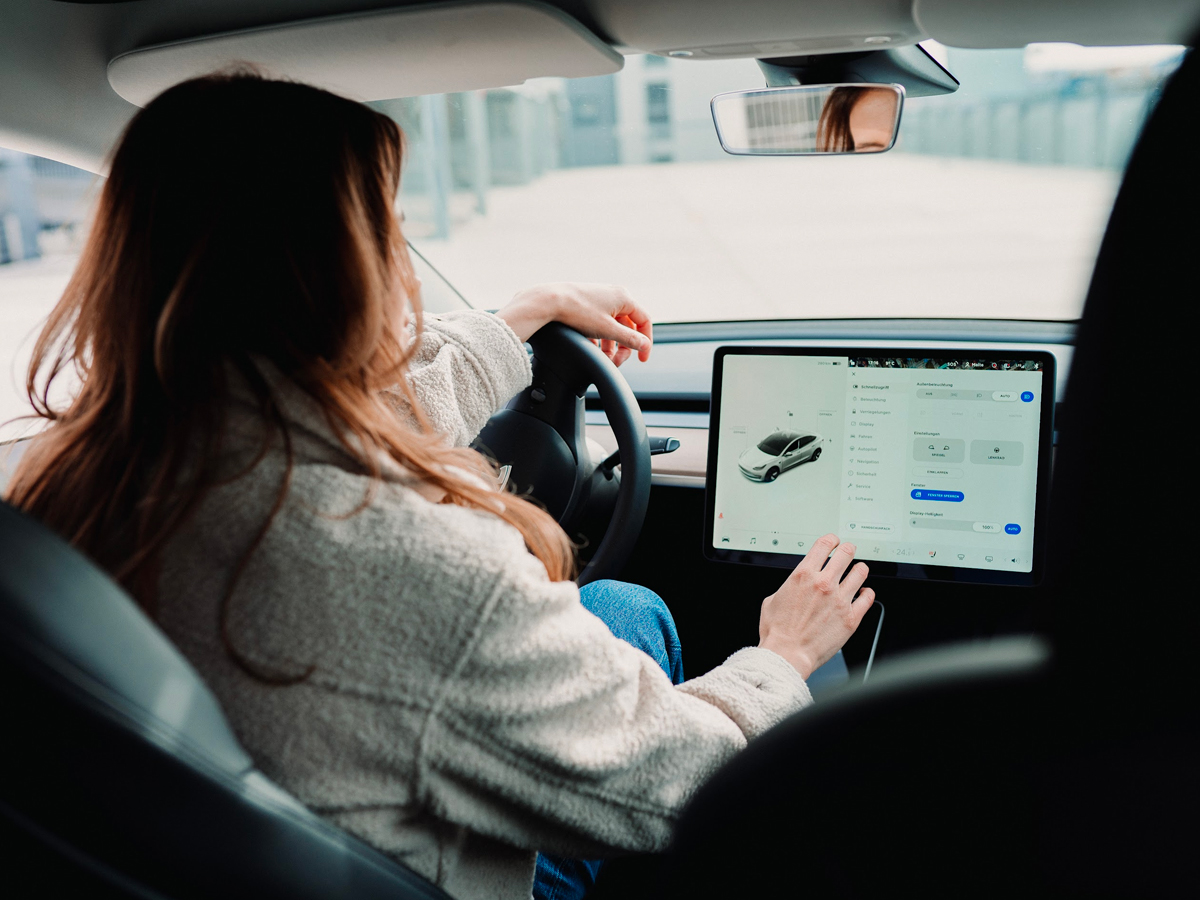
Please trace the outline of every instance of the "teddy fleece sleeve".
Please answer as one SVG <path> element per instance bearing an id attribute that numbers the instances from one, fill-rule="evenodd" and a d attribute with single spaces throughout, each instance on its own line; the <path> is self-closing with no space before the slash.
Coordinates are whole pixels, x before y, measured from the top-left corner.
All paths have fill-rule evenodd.
<path id="1" fill-rule="evenodd" d="M 531 365 L 523 344 L 504 321 L 491 313 L 479 310 L 463 310 L 425 318 L 425 327 L 415 354 L 410 363 L 409 382 L 417 399 L 433 426 L 457 446 L 465 446 L 478 434 L 490 416 L 531 382 Z M 411 416 L 407 403 L 401 392 L 386 391 L 388 399 L 401 415 Z"/>
<path id="2" fill-rule="evenodd" d="M 806 685 L 795 669 L 775 653 L 755 648 L 741 650 L 712 672 L 676 687 L 650 657 L 613 636 L 605 625 L 582 606 L 572 583 L 550 583 L 536 558 L 517 552 L 507 572 L 495 584 L 485 614 L 430 719 L 423 743 L 420 792 L 435 814 L 485 834 L 532 849 L 588 856 L 664 849 L 680 810 L 698 786 L 750 739 L 812 701 Z"/>

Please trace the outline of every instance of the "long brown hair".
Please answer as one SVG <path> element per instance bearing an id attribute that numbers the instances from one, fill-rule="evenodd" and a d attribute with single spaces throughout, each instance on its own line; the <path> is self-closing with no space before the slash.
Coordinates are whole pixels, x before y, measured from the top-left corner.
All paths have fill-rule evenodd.
<path id="1" fill-rule="evenodd" d="M 854 152 L 855 142 L 849 126 L 850 115 L 857 102 L 869 88 L 852 86 L 840 86 L 833 89 L 824 104 L 818 121 L 817 134 L 817 151 L 822 152 Z"/>
<path id="2" fill-rule="evenodd" d="M 273 441 L 287 452 L 287 469 L 273 510 L 235 571 L 225 598 L 286 497 L 293 462 L 287 423 L 255 360 L 265 359 L 317 401 L 351 459 L 377 481 L 386 457 L 445 493 L 445 500 L 488 510 L 516 527 L 555 581 L 571 578 L 574 562 L 570 542 L 551 517 L 531 503 L 493 489 L 495 469 L 475 451 L 450 447 L 431 430 L 404 376 L 416 342 L 403 338 L 406 301 L 421 333 L 418 286 L 393 208 L 404 151 L 403 135 L 394 121 L 356 102 L 301 84 L 270 80 L 246 70 L 193 79 L 166 91 L 133 118 L 118 144 L 80 263 L 36 343 L 26 385 L 37 415 L 53 423 L 27 452 L 9 488 L 8 501 L 41 519 L 107 569 L 152 613 L 161 551 L 216 481 L 232 371 L 249 386 L 269 427 L 258 459 Z M 69 367 L 81 376 L 78 394 L 60 409 L 50 401 L 51 385 Z M 399 388 L 415 410 L 418 429 L 401 421 L 380 394 L 388 387 Z"/>

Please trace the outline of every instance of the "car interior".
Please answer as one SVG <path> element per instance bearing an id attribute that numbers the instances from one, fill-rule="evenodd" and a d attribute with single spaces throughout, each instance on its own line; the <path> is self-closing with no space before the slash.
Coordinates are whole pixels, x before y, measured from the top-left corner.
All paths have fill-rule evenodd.
<path id="1" fill-rule="evenodd" d="M 740 167 L 784 165 L 871 182 L 900 153 L 917 159 L 929 181 L 903 199 L 895 246 L 873 248 L 870 227 L 833 223 L 815 293 L 855 295 L 854 279 L 915 280 L 894 304 L 770 307 L 723 316 L 702 305 L 656 323 L 651 360 L 614 368 L 597 346 L 564 326 L 547 326 L 530 340 L 534 383 L 493 417 L 477 441 L 580 542 L 581 582 L 617 577 L 658 592 L 676 618 L 688 676 L 702 675 L 757 638 L 758 608 L 804 554 L 805 528 L 756 524 L 722 548 L 723 497 L 802 522 L 785 498 L 835 466 L 837 523 L 853 523 L 882 608 L 845 644 L 843 669 L 813 705 L 765 735 L 717 773 L 686 807 L 667 854 L 623 859 L 603 869 L 594 896 L 749 896 L 753 894 L 1163 896 L 1195 891 L 1196 727 L 1195 596 L 1186 571 L 1197 476 L 1181 453 L 1194 402 L 1183 369 L 1192 332 L 1200 72 L 1189 53 L 1200 4 L 1186 0 L 991 0 L 741 0 L 505 0 L 434 2 L 383 0 L 9 0 L 0 15 L 0 147 L 103 176 L 106 155 L 135 111 L 168 86 L 237 61 L 409 113 L 433 95 L 474 96 L 528 82 L 520 109 L 553 108 L 537 86 L 559 78 L 567 99 L 634 68 L 747 66 L 699 104 L 705 139 Z M 433 898 L 449 896 L 406 867 L 320 819 L 258 771 L 195 670 L 108 575 L 39 523 L 0 503 L 0 686 L 6 725 L 0 751 L 0 844 L 15 896 Z M 1133 131 L 1081 264 L 1078 298 L 1047 314 L 1027 314 L 1019 275 L 979 267 L 929 223 L 937 183 L 957 184 L 966 163 L 917 156 L 928 131 L 951 126 L 918 104 L 977 88 L 954 54 L 1006 51 L 1036 62 L 1050 45 L 1080 49 L 1178 47 Z M 860 380 L 914 378 L 916 369 L 940 373 L 903 390 L 1032 424 L 1023 458 L 1001 440 L 937 446 L 907 432 L 896 521 L 861 510 L 868 460 L 853 462 Z M 482 190 L 423 205 L 440 177 L 470 183 L 469 162 L 454 156 L 443 171 L 413 162 L 405 173 L 426 190 L 403 207 L 429 310 L 498 305 L 479 296 L 447 232 L 472 235 L 453 202 L 485 204 Z M 754 357 L 834 363 L 845 410 L 816 399 L 816 375 L 786 387 L 814 417 L 793 416 L 779 379 L 758 376 L 735 398 L 728 360 Z M 888 87 L 885 138 L 855 159 L 854 137 L 833 141 L 821 106 L 856 84 Z M 955 520 L 976 468 L 1008 477 L 1020 466 L 1023 516 Z M 800 195 L 787 200 L 786 214 L 739 239 L 799 255 L 817 231 Z M 568 157 L 597 147 L 587 93 L 558 120 Z M 745 125 L 770 104 L 797 117 L 793 136 L 758 138 Z M 500 186 L 497 130 L 492 131 L 491 216 L 528 196 Z M 540 245 L 516 229 L 530 263 L 558 272 L 561 244 Z M 1029 212 L 1032 244 L 1058 251 L 1050 212 Z M 665 249 L 649 263 L 687 284 L 688 258 Z M 665 181 L 676 164 L 649 151 L 642 169 Z M 1082 120 L 1062 113 L 1052 128 L 1061 149 Z M 0 443 L 9 471 L 34 436 Z M 1023 556 L 953 561 L 1021 542 Z M 1090 81 L 1076 74 L 1062 96 L 1086 95 Z M 601 178 L 594 160 L 561 171 Z M 648 142 L 667 140 L 651 108 Z M 633 226 L 629 243 L 667 241 Z M 552 171 L 537 184 L 570 190 Z M 978 384 L 986 403 L 957 397 Z M 1012 162 L 1043 178 L 1032 157 Z M 480 117 L 500 115 L 490 94 Z M 975 286 L 997 303 L 973 304 Z M 1122 62 L 1112 84 L 1134 78 Z"/>

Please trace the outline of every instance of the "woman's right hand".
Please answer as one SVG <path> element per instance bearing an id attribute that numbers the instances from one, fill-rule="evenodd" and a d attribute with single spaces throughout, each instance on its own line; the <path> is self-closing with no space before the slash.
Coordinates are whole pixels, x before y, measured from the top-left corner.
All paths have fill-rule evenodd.
<path id="1" fill-rule="evenodd" d="M 506 321 L 521 341 L 527 341 L 532 334 L 549 322 L 558 321 L 599 342 L 600 349 L 619 367 L 634 351 L 642 362 L 648 361 L 652 345 L 652 326 L 650 316 L 630 295 L 626 289 L 617 285 L 565 282 L 534 285 L 517 293 L 509 303 L 495 314 Z"/>
<path id="2" fill-rule="evenodd" d="M 771 650 L 790 662 L 805 680 L 821 665 L 833 657 L 855 631 L 874 599 L 874 591 L 868 587 L 855 599 L 868 574 L 868 567 L 860 562 L 847 571 L 856 551 L 854 544 L 840 542 L 836 535 L 829 533 L 814 543 L 810 552 L 775 593 L 763 600 L 760 616 L 760 647 Z"/>

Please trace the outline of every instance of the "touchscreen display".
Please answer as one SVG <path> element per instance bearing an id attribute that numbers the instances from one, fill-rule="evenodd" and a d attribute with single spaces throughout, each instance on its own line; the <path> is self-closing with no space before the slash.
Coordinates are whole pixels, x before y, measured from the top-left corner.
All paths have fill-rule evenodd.
<path id="1" fill-rule="evenodd" d="M 718 355 L 720 397 L 715 400 L 715 477 L 710 476 L 711 541 L 714 549 L 802 556 L 817 538 L 831 531 L 856 544 L 860 559 L 1018 573 L 1032 572 L 1043 410 L 1052 408 L 1042 394 L 1053 387 L 1053 362 L 1041 353 L 1026 358 L 950 358 L 775 354 L 733 351 Z"/>

